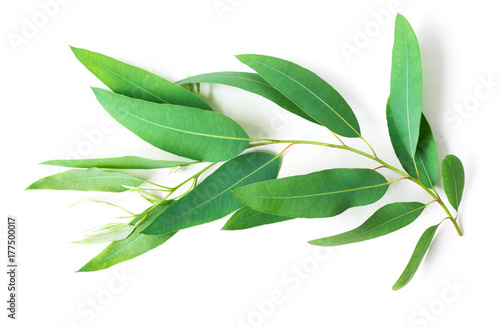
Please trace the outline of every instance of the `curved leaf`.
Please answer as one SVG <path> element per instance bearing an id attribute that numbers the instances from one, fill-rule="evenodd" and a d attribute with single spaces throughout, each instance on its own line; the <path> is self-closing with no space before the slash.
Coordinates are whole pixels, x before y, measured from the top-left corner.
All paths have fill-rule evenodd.
<path id="1" fill-rule="evenodd" d="M 394 44 L 392 56 L 391 83 L 390 97 L 395 126 L 401 138 L 402 143 L 409 155 L 413 158 L 417 148 L 422 110 L 422 71 L 420 51 L 418 41 L 412 28 L 407 20 L 402 15 L 398 14 L 396 20 Z"/>
<path id="2" fill-rule="evenodd" d="M 93 88 L 96 97 L 109 114 L 128 129 L 147 142 L 163 150 L 185 157 L 202 161 L 223 161 L 231 158 L 242 152 L 249 144 L 248 135 L 236 122 L 221 114 L 210 111 L 168 104 L 159 104 L 131 98 L 98 88 Z"/>
<path id="3" fill-rule="evenodd" d="M 414 159 L 410 156 L 405 148 L 397 131 L 394 122 L 389 101 L 386 109 L 388 127 L 392 145 L 395 152 L 402 166 L 409 175 L 417 179 L 420 179 L 424 185 L 430 188 L 434 187 L 436 182 L 439 168 L 438 154 L 436 144 L 429 124 L 424 115 L 422 113 L 419 136 L 417 148 Z"/>
<path id="4" fill-rule="evenodd" d="M 126 238 L 122 240 L 113 242 L 100 253 L 81 268 L 78 272 L 86 272 L 95 271 L 108 268 L 124 261 L 132 259 L 157 247 L 165 242 L 172 237 L 176 233 L 172 233 L 163 235 L 147 235 L 140 233 L 150 225 L 159 214 L 166 210 L 166 209 L 170 204 L 170 202 L 158 206 L 151 211 L 143 222 Z M 136 223 L 145 217 L 142 213 L 137 220 L 131 222 L 130 224 Z"/>
<path id="5" fill-rule="evenodd" d="M 337 215 L 352 207 L 361 206 L 373 203 L 380 199 L 385 193 L 390 183 L 378 172 L 368 169 L 348 169 L 341 168 L 320 171 L 304 175 L 289 177 L 257 183 L 239 188 L 233 192 L 237 199 L 246 205 L 257 211 L 281 216 L 311 218 L 329 217 Z"/>
<path id="6" fill-rule="evenodd" d="M 276 178 L 279 168 L 279 157 L 264 152 L 254 152 L 239 156 L 225 163 L 213 173 L 206 178 L 188 194 L 177 201 L 157 218 L 143 233 L 156 235 L 163 234 L 198 225 L 213 221 L 222 218 L 243 206 L 230 192 L 241 186 L 265 180 Z"/>
<path id="7" fill-rule="evenodd" d="M 278 216 L 264 213 L 260 212 L 254 210 L 246 206 L 235 212 L 232 216 L 222 228 L 222 230 L 237 230 L 246 229 L 263 225 L 276 223 L 288 220 L 295 219 L 290 217 Z"/>
<path id="8" fill-rule="evenodd" d="M 361 134 L 358 122 L 351 108 L 341 95 L 330 85 L 314 73 L 298 65 L 288 61 L 268 56 L 249 54 L 236 56 L 239 60 L 253 69 L 269 83 L 312 118 L 335 133 L 347 137 L 360 137 Z"/>
<path id="9" fill-rule="evenodd" d="M 351 243 L 359 242 L 379 237 L 396 231 L 412 223 L 422 212 L 427 205 L 416 202 L 401 202 L 386 205 L 379 209 L 360 226 L 350 231 L 329 237 L 309 241 L 309 244 L 321 246 L 336 246 Z"/>
<path id="10" fill-rule="evenodd" d="M 402 274 L 394 285 L 392 289 L 395 291 L 400 289 L 407 285 L 411 280 L 418 269 L 430 245 L 439 225 L 435 225 L 428 228 L 423 234 L 419 240 L 408 264 L 404 270 Z"/>
<path id="11" fill-rule="evenodd" d="M 142 183 L 142 180 L 125 173 L 113 172 L 108 172 L 95 168 L 83 170 L 74 169 L 55 174 L 41 179 L 30 185 L 27 189 L 41 189 L 64 190 L 91 191 L 116 192 L 121 192 L 129 190 L 124 186 L 136 187 Z"/>
<path id="12" fill-rule="evenodd" d="M 273 102 L 284 109 L 314 123 L 318 123 L 300 108 L 277 90 L 259 75 L 254 73 L 240 72 L 217 72 L 215 73 L 208 73 L 190 77 L 177 82 L 178 84 L 195 83 L 209 83 L 226 85 L 242 89 L 249 92 L 257 94 Z"/>
<path id="13" fill-rule="evenodd" d="M 83 49 L 71 47 L 71 49 L 79 61 L 91 72 L 114 92 L 134 98 L 160 103 L 167 103 L 199 108 L 207 110 L 212 110 L 204 101 L 195 95 L 181 87 L 152 73 L 137 67 L 122 62 L 102 54 Z"/>
<path id="14" fill-rule="evenodd" d="M 445 192 L 450 203 L 457 211 L 461 201 L 463 193 L 465 182 L 465 174 L 463 165 L 459 158 L 453 155 L 448 155 L 442 162 L 442 175 Z"/>
<path id="15" fill-rule="evenodd" d="M 79 168 L 97 168 L 120 169 L 147 169 L 170 168 L 181 166 L 187 166 L 196 162 L 182 162 L 178 161 L 156 160 L 134 156 L 126 156 L 122 157 L 89 159 L 50 160 L 40 164 L 66 167 Z"/>

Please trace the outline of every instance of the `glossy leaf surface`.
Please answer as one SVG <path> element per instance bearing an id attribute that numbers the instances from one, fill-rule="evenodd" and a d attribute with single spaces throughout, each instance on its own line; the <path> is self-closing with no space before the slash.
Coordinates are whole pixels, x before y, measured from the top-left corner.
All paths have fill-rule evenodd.
<path id="1" fill-rule="evenodd" d="M 445 192 L 450 203 L 457 211 L 462 198 L 465 182 L 465 174 L 463 165 L 459 158 L 453 155 L 449 155 L 445 157 L 442 163 L 442 175 Z"/>
<path id="2" fill-rule="evenodd" d="M 238 88 L 261 96 L 273 102 L 284 109 L 314 123 L 318 123 L 295 104 L 282 94 L 259 75 L 254 73 L 240 72 L 217 72 L 215 73 L 209 73 L 190 77 L 186 79 L 177 82 L 178 84 L 193 83 L 203 83 L 222 84 Z"/>
<path id="3" fill-rule="evenodd" d="M 221 218 L 244 206 L 233 196 L 232 191 L 241 186 L 276 178 L 279 168 L 279 158 L 270 154 L 262 152 L 252 152 L 236 157 L 225 163 L 213 173 L 206 178 L 188 194 L 178 200 L 161 214 L 143 233 L 148 234 L 163 234 L 213 221 Z"/>
<path id="4" fill-rule="evenodd" d="M 369 169 L 349 169 L 342 168 L 321 171 L 303 175 L 289 177 L 257 183 L 242 187 L 233 192 L 238 200 L 257 211 L 280 216 L 311 218 L 331 217 L 339 214 L 352 207 L 361 206 L 373 203 L 380 199 L 385 193 L 390 183 L 381 175 L 377 172 Z"/>
<path id="5" fill-rule="evenodd" d="M 418 269 L 431 243 L 439 225 L 435 225 L 428 228 L 423 234 L 419 240 L 408 264 L 404 270 L 402 274 L 397 281 L 393 286 L 393 290 L 398 290 L 402 288 L 408 284 L 411 280 Z"/>
<path id="6" fill-rule="evenodd" d="M 351 243 L 359 242 L 379 237 L 396 231 L 412 223 L 422 212 L 427 205 L 416 202 L 401 202 L 386 205 L 379 209 L 360 226 L 350 231 L 340 234 L 311 241 L 309 243 L 314 245 L 323 246 L 336 246 Z"/>
<path id="7" fill-rule="evenodd" d="M 131 98 L 98 88 L 93 88 L 94 92 L 101 105 L 121 124 L 147 142 L 165 151 L 181 156 L 202 161 L 223 161 L 231 158 L 242 152 L 249 145 L 248 135 L 239 125 L 228 117 L 218 113 L 199 109 L 167 104 L 159 104 Z"/>
<path id="8" fill-rule="evenodd" d="M 64 190 L 89 191 L 118 192 L 128 191 L 128 189 L 122 185 L 133 187 L 138 187 L 143 181 L 129 174 L 116 172 L 108 172 L 95 168 L 83 170 L 75 169 L 55 174 L 41 179 L 30 185 L 27 189 L 41 189 Z"/>
<path id="9" fill-rule="evenodd" d="M 417 148 L 422 110 L 422 70 L 419 44 L 415 34 L 409 23 L 402 15 L 398 14 L 396 20 L 394 44 L 392 55 L 391 83 L 390 98 L 393 116 L 395 126 L 400 136 L 402 143 L 409 155 L 413 158 Z"/>
<path id="10" fill-rule="evenodd" d="M 160 103 L 168 103 L 208 110 L 212 110 L 206 103 L 194 94 L 175 84 L 159 76 L 140 68 L 125 63 L 99 53 L 83 49 L 70 47 L 77 58 L 84 66 L 113 91 L 120 94 L 134 98 Z"/>
<path id="11" fill-rule="evenodd" d="M 351 108 L 342 96 L 331 86 L 316 74 L 294 63 L 274 57 L 250 54 L 236 56 L 239 60 L 254 70 L 270 84 L 312 118 L 335 133 L 347 137 L 360 137 L 361 134 L 358 122 Z"/>

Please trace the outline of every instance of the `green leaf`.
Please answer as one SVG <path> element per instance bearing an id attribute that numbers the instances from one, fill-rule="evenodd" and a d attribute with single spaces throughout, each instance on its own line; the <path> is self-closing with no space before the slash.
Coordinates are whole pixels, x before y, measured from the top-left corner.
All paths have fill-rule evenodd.
<path id="1" fill-rule="evenodd" d="M 259 75 L 254 73 L 240 72 L 217 72 L 215 73 L 208 73 L 187 78 L 177 82 L 178 84 L 193 83 L 208 83 L 221 84 L 239 88 L 244 90 L 261 96 L 273 102 L 284 109 L 314 123 L 318 122 L 312 118 L 265 80 Z"/>
<path id="2" fill-rule="evenodd" d="M 412 223 L 422 212 L 427 205 L 416 202 L 401 202 L 386 205 L 379 209 L 360 226 L 350 231 L 329 237 L 309 241 L 310 244 L 321 246 L 336 246 L 351 243 L 359 242 L 379 237 L 396 231 Z"/>
<path id="3" fill-rule="evenodd" d="M 378 172 L 368 169 L 349 169 L 342 168 L 321 171 L 303 175 L 289 177 L 257 183 L 239 188 L 233 192 L 237 199 L 246 205 L 257 211 L 281 216 L 311 218 L 331 217 L 339 214 L 352 207 L 361 206 L 373 203 L 380 199 L 385 193 L 390 183 Z"/>
<path id="4" fill-rule="evenodd" d="M 400 162 L 407 173 L 411 176 L 417 179 L 420 179 L 425 186 L 429 188 L 433 188 L 436 182 L 439 168 L 438 154 L 436 144 L 429 124 L 424 115 L 422 113 L 418 144 L 414 159 L 409 155 L 403 144 L 395 126 L 390 105 L 390 101 L 388 101 L 386 113 L 389 132 L 392 144 L 395 152 Z M 416 164 L 417 171 L 415 168 Z"/>
<path id="5" fill-rule="evenodd" d="M 113 172 L 108 172 L 95 168 L 83 170 L 74 169 L 55 174 L 41 179 L 30 185 L 27 189 L 41 189 L 64 190 L 91 191 L 116 192 L 121 192 L 129 190 L 122 185 L 136 187 L 142 183 L 142 180 L 125 173 Z"/>
<path id="6" fill-rule="evenodd" d="M 246 229 L 263 225 L 276 223 L 292 219 L 295 219 L 290 217 L 278 216 L 264 213 L 260 212 L 254 210 L 246 206 L 235 212 L 232 216 L 222 228 L 222 230 L 237 230 Z"/>
<path id="7" fill-rule="evenodd" d="M 423 234 L 420 238 L 408 264 L 404 270 L 402 274 L 394 285 L 392 289 L 395 291 L 400 289 L 407 285 L 411 280 L 416 272 L 422 261 L 430 245 L 439 225 L 435 225 L 428 228 Z"/>
<path id="8" fill-rule="evenodd" d="M 158 206 L 151 211 L 143 222 L 126 238 L 122 240 L 113 242 L 108 246 L 99 254 L 82 267 L 78 272 L 87 272 L 105 269 L 124 261 L 132 259 L 157 247 L 165 242 L 172 237 L 175 233 L 160 235 L 147 235 L 140 233 L 151 224 L 158 215 L 164 211 L 172 203 L 170 202 Z M 137 220 L 131 222 L 130 224 L 136 223 L 145 217 L 142 213 Z"/>
<path id="9" fill-rule="evenodd" d="M 269 83 L 312 118 L 335 133 L 347 137 L 360 137 L 361 134 L 358 122 L 351 108 L 341 95 L 332 87 L 328 83 L 312 72 L 294 63 L 280 59 L 268 56 L 249 54 L 236 56 L 239 60 L 253 69 Z"/>
<path id="10" fill-rule="evenodd" d="M 148 234 L 163 234 L 206 223 L 222 218 L 243 206 L 232 194 L 231 191 L 241 186 L 265 180 L 276 178 L 279 168 L 279 157 L 264 152 L 254 152 L 239 156 L 225 163 L 213 173 L 206 178 L 189 193 L 177 201 L 157 218 L 143 233 Z"/>
<path id="11" fill-rule="evenodd" d="M 453 155 L 448 155 L 442 162 L 442 175 L 445 192 L 450 203 L 457 211 L 461 201 L 463 193 L 465 182 L 465 174 L 463 165 L 459 158 Z"/>
<path id="12" fill-rule="evenodd" d="M 409 23 L 402 15 L 398 14 L 396 19 L 395 36 L 392 57 L 391 84 L 390 96 L 392 111 L 396 128 L 401 138 L 402 144 L 413 159 L 416 151 L 419 135 L 421 115 L 422 111 L 422 72 L 420 51 L 418 41 L 414 32 Z"/>
<path id="13" fill-rule="evenodd" d="M 239 125 L 228 117 L 218 113 L 199 109 L 168 104 L 159 104 L 131 98 L 98 88 L 93 88 L 96 97 L 109 114 L 128 129 L 147 142 L 163 150 L 181 156 L 196 160 L 214 162 L 227 160 L 241 153 L 249 144 L 248 135 Z"/>
<path id="14" fill-rule="evenodd" d="M 212 110 L 205 102 L 195 95 L 181 87 L 152 73 L 101 54 L 83 49 L 70 47 L 78 60 L 91 72 L 114 92 L 134 98 L 160 103 L 167 103 L 209 110 Z"/>
<path id="15" fill-rule="evenodd" d="M 101 233 L 96 233 L 78 241 L 71 242 L 77 244 L 97 244 L 110 242 L 114 241 L 118 241 L 126 238 L 135 230 L 135 226 L 128 224 L 120 224 L 120 226 L 115 227 L 105 231 L 99 232 Z"/>
<path id="16" fill-rule="evenodd" d="M 170 168 L 181 166 L 187 166 L 196 162 L 182 162 L 178 161 L 156 160 L 134 156 L 125 156 L 123 157 L 88 159 L 58 160 L 52 160 L 40 163 L 40 164 L 77 168 L 97 168 L 120 169 L 147 169 Z"/>

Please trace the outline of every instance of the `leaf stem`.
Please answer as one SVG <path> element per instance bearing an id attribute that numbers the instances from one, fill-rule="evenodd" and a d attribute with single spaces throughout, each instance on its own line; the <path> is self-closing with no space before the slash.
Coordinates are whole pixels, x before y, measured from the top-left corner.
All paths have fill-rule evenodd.
<path id="1" fill-rule="evenodd" d="M 284 140 L 262 139 L 253 139 L 253 141 L 257 141 L 262 143 L 257 143 L 250 146 L 258 146 L 279 143 L 306 144 L 323 146 L 332 148 L 343 149 L 348 151 L 353 152 L 373 160 L 379 163 L 383 166 L 395 172 L 404 177 L 400 180 L 404 179 L 408 179 L 420 186 L 423 189 L 437 202 L 438 202 L 448 216 L 452 221 L 457 231 L 459 236 L 462 236 L 463 234 L 458 225 L 456 220 L 453 217 L 450 212 L 437 193 L 432 191 L 426 186 L 420 180 L 413 177 L 397 168 L 387 163 L 378 157 L 377 157 L 375 152 L 371 146 L 362 138 L 368 146 L 372 149 L 373 155 L 354 148 L 350 147 L 346 145 L 339 145 L 321 142 L 312 141 L 292 140 Z"/>

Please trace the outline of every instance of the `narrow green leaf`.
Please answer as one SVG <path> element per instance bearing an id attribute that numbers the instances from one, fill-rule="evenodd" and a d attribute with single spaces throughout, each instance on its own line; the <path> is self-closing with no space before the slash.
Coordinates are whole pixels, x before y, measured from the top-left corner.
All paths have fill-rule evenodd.
<path id="1" fill-rule="evenodd" d="M 206 178 L 188 194 L 177 201 L 157 218 L 143 233 L 148 234 L 163 234 L 206 223 L 222 218 L 243 206 L 230 192 L 241 186 L 265 180 L 276 178 L 279 168 L 279 158 L 270 154 L 261 152 L 254 152 L 239 156 L 225 163 L 213 173 Z"/>
<path id="2" fill-rule="evenodd" d="M 240 72 L 218 72 L 214 73 L 208 73 L 187 78 L 177 82 L 178 84 L 193 83 L 203 83 L 222 84 L 242 89 L 249 92 L 257 94 L 273 102 L 284 109 L 314 123 L 317 123 L 317 121 L 304 112 L 304 111 L 282 94 L 259 75 L 254 73 Z"/>
<path id="3" fill-rule="evenodd" d="M 360 226 L 350 231 L 329 237 L 309 241 L 309 244 L 321 246 L 336 246 L 351 243 L 359 242 L 379 237 L 396 231 L 412 223 L 422 212 L 427 205 L 416 202 L 401 202 L 386 205 L 379 209 Z"/>
<path id="4" fill-rule="evenodd" d="M 434 187 L 436 182 L 439 168 L 438 154 L 436 144 L 429 124 L 424 115 L 422 113 L 418 143 L 416 153 L 414 159 L 409 155 L 396 129 L 389 101 L 386 109 L 388 127 L 392 145 L 399 160 L 406 172 L 411 176 L 417 179 L 420 179 L 424 185 L 430 188 Z M 415 169 L 415 163 L 417 169 Z"/>
<path id="5" fill-rule="evenodd" d="M 98 88 L 93 88 L 96 97 L 109 114 L 128 129 L 147 142 L 163 150 L 181 156 L 202 161 L 223 161 L 231 158 L 242 152 L 249 144 L 248 135 L 239 125 L 228 117 L 218 113 L 199 109 L 168 104 L 159 104 L 131 98 Z"/>
<path id="6" fill-rule="evenodd" d="M 95 168 L 83 170 L 74 169 L 55 174 L 41 179 L 30 185 L 27 189 L 41 189 L 64 190 L 91 191 L 116 192 L 121 192 L 129 190 L 122 185 L 136 187 L 142 183 L 142 180 L 125 173 L 112 172 L 108 172 Z"/>
<path id="7" fill-rule="evenodd" d="M 396 20 L 394 44 L 392 56 L 391 85 L 390 97 L 395 126 L 401 138 L 402 144 L 413 159 L 417 148 L 422 110 L 422 71 L 420 51 L 418 41 L 412 28 L 407 20 L 402 15 L 398 14 Z"/>
<path id="8" fill-rule="evenodd" d="M 298 65 L 288 61 L 268 56 L 249 54 L 236 56 L 239 60 L 253 69 L 263 78 L 307 114 L 319 123 L 338 134 L 347 137 L 360 137 L 361 134 L 358 122 L 351 108 L 341 95 L 331 86 L 317 75 L 310 71 Z"/>
<path id="9" fill-rule="evenodd" d="M 164 160 L 157 160 L 133 156 L 126 156 L 122 157 L 89 159 L 51 160 L 40 164 L 77 168 L 96 168 L 119 169 L 147 169 L 170 168 L 181 166 L 185 166 L 195 163 L 193 162 L 170 161 Z"/>
<path id="10" fill-rule="evenodd" d="M 254 210 L 246 206 L 235 212 L 232 216 L 222 228 L 222 230 L 237 230 L 246 229 L 263 225 L 276 223 L 292 219 L 295 219 L 290 217 L 278 216 L 264 213 L 260 212 Z"/>
<path id="11" fill-rule="evenodd" d="M 195 95 L 181 87 L 152 73 L 101 54 L 83 49 L 71 47 L 72 50 L 76 57 L 84 66 L 113 91 L 120 94 L 134 98 L 160 103 L 167 103 L 209 110 L 212 110 L 204 101 Z"/>
<path id="12" fill-rule="evenodd" d="M 402 274 L 394 285 L 392 289 L 395 291 L 400 289 L 407 285 L 411 280 L 416 272 L 422 261 L 431 243 L 439 225 L 435 225 L 428 228 L 423 234 L 420 238 L 417 244 L 409 262 Z"/>
<path id="13" fill-rule="evenodd" d="M 445 192 L 450 203 L 457 211 L 461 201 L 463 193 L 465 182 L 465 174 L 463 165 L 459 158 L 453 155 L 448 155 L 442 162 L 442 175 Z"/>
<path id="14" fill-rule="evenodd" d="M 135 226 L 128 224 L 122 224 L 122 226 L 98 233 L 89 236 L 85 238 L 78 241 L 71 242 L 77 244 L 97 244 L 110 242 L 117 241 L 127 238 L 134 230 Z"/>
<path id="15" fill-rule="evenodd" d="M 132 259 L 157 247 L 165 242 L 172 237 L 175 233 L 160 235 L 147 235 L 140 233 L 150 225 L 159 214 L 166 210 L 166 209 L 171 203 L 171 202 L 160 205 L 155 208 L 148 214 L 146 219 L 126 238 L 122 240 L 113 242 L 108 246 L 99 254 L 82 267 L 78 272 L 86 272 L 102 270 L 124 261 Z M 136 220 L 131 222 L 130 224 L 134 224 L 145 217 L 143 213 Z"/>
<path id="16" fill-rule="evenodd" d="M 378 201 L 385 193 L 390 183 L 378 172 L 368 169 L 346 169 L 342 168 L 319 171 L 305 175 L 288 177 L 280 179 L 261 182 L 239 188 L 233 192 L 237 199 L 246 205 L 257 211 L 281 216 L 311 218 L 331 217 L 339 214 L 352 207 L 367 205 Z"/>

